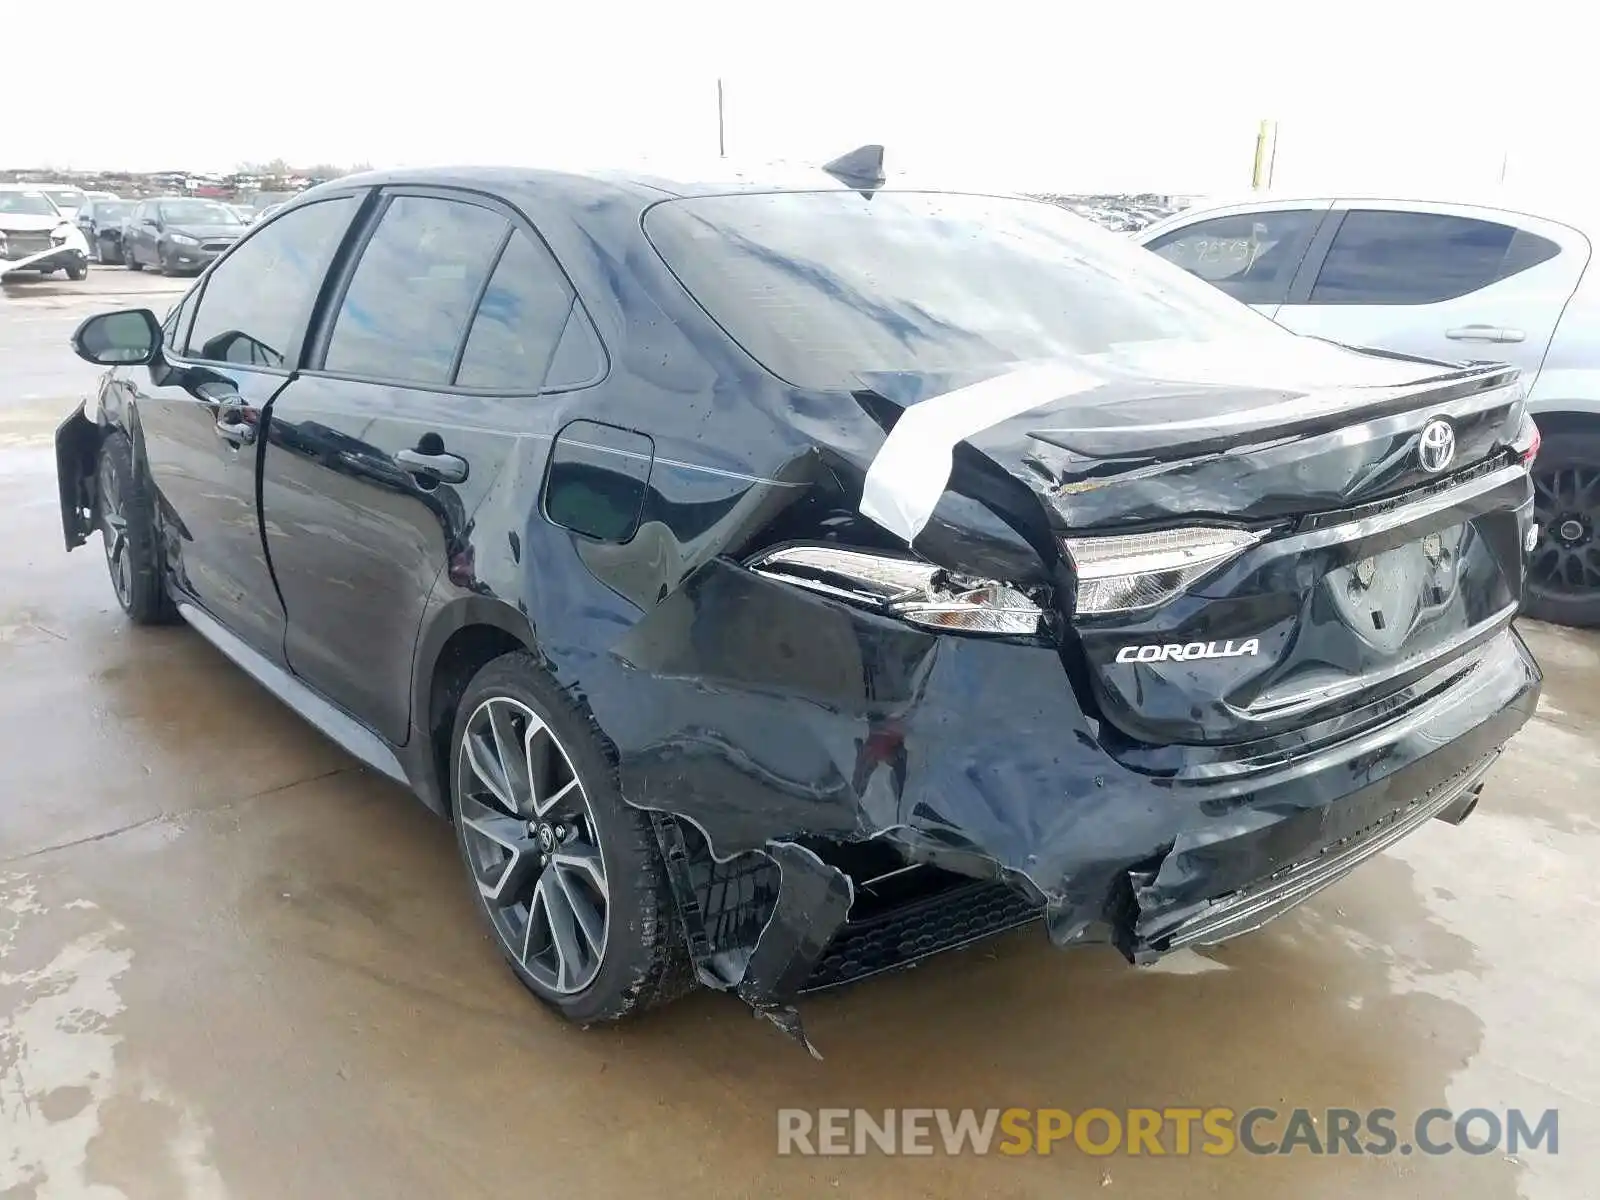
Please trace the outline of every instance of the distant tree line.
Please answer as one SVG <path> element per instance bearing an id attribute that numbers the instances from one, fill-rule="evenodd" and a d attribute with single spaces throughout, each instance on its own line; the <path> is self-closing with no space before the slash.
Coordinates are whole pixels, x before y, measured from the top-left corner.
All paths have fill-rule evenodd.
<path id="1" fill-rule="evenodd" d="M 331 179 L 372 169 L 371 164 L 364 162 L 344 166 L 327 163 L 317 163 L 305 168 L 293 166 L 281 157 L 265 162 L 240 164 L 237 174 L 271 178 L 283 178 L 300 177 L 316 179 Z"/>

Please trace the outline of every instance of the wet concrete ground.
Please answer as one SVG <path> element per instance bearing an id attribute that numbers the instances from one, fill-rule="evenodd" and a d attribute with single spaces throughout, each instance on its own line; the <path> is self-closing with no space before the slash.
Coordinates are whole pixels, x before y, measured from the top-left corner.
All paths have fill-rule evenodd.
<path id="1" fill-rule="evenodd" d="M 435 1197 L 456 1195 L 1010 1197 L 1585 1197 L 1600 1193 L 1600 885 L 1596 881 L 1600 638 L 1536 626 L 1525 630 L 1549 676 L 1543 711 L 1496 769 L 1480 810 L 1460 829 L 1436 823 L 1257 935 L 1141 973 L 1108 951 L 1054 952 L 1039 934 L 1022 934 L 804 1005 L 809 1031 L 826 1059 L 816 1063 L 729 998 L 702 994 L 628 1027 L 576 1031 L 544 1012 L 519 989 L 476 924 L 448 831 L 398 788 L 355 765 L 186 629 L 133 630 L 115 607 L 98 544 L 63 554 L 48 437 L 95 372 L 70 357 L 65 338 L 84 313 L 137 302 L 169 307 L 176 284 L 107 270 L 81 285 L 10 287 L 0 299 L 0 1197 Z M 1391 1107 L 1407 1119 L 1431 1107 L 1560 1110 L 1560 1153 L 1440 1157 L 1088 1157 L 1070 1148 L 1045 1157 L 777 1158 L 778 1107 L 1032 1107 Z"/>

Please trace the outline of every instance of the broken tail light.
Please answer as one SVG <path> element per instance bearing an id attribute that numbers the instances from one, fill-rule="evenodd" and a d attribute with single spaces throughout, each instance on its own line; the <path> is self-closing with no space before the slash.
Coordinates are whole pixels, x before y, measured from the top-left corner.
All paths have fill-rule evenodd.
<path id="1" fill-rule="evenodd" d="M 826 546 L 789 546 L 765 553 L 747 564 L 756 572 L 825 595 L 870 607 L 916 625 L 955 632 L 1003 636 L 1030 636 L 1038 633 L 1044 612 L 1037 602 L 1019 589 L 1001 582 L 966 578 L 935 565 L 918 560 Z"/>
<path id="2" fill-rule="evenodd" d="M 1535 421 L 1526 417 L 1517 439 L 1513 444 L 1513 449 L 1524 465 L 1531 466 L 1538 454 L 1542 444 L 1542 435 Z"/>
<path id="3" fill-rule="evenodd" d="M 1075 614 L 1089 616 L 1140 611 L 1166 603 L 1261 539 L 1263 533 L 1237 529 L 1200 527 L 1126 535 L 1112 535 L 1065 538 L 1062 542 L 1079 582 Z"/>

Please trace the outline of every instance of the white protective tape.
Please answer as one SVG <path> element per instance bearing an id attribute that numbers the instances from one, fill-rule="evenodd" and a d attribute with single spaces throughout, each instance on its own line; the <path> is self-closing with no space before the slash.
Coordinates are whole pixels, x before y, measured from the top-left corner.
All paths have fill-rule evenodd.
<path id="1" fill-rule="evenodd" d="M 1048 364 L 1021 368 L 914 403 L 905 410 L 871 463 L 865 477 L 860 513 L 910 543 L 925 527 L 950 480 L 954 446 L 972 435 L 1047 403 L 1090 390 L 1103 382 L 1103 378 L 1070 365 Z"/>

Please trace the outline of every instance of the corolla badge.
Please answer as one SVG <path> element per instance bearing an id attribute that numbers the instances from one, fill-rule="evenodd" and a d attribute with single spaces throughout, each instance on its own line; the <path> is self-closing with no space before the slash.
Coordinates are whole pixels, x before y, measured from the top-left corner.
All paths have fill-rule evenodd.
<path id="1" fill-rule="evenodd" d="M 1225 658 L 1259 654 L 1259 638 L 1250 638 L 1237 643 L 1231 640 L 1220 642 L 1195 642 L 1184 644 L 1154 644 L 1125 646 L 1118 650 L 1116 658 L 1117 663 L 1176 661 Z"/>
<path id="2" fill-rule="evenodd" d="M 1432 419 L 1424 426 L 1419 440 L 1418 455 L 1421 467 L 1429 473 L 1439 473 L 1445 470 L 1454 459 L 1456 448 L 1455 432 L 1449 422 L 1443 419 Z"/>

